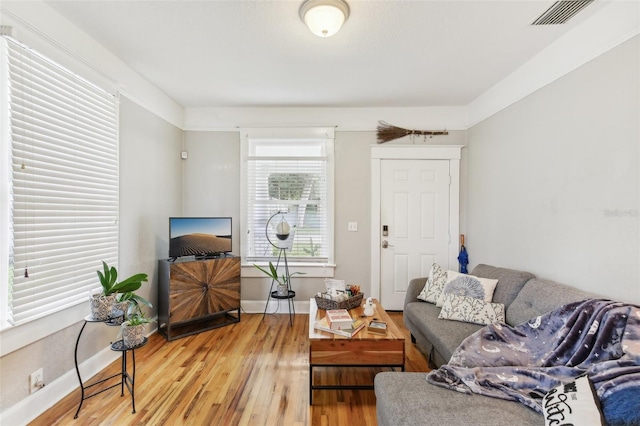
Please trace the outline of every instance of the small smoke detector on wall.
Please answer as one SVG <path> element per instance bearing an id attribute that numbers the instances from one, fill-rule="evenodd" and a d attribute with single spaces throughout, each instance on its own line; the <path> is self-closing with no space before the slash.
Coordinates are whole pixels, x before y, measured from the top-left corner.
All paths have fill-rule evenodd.
<path id="1" fill-rule="evenodd" d="M 6 36 L 15 37 L 14 35 L 14 31 L 12 27 L 13 26 L 5 25 L 0 25 L 0 36 Z"/>
<path id="2" fill-rule="evenodd" d="M 188 154 L 187 151 L 182 151 L 181 154 L 181 159 L 186 160 L 188 158 Z"/>

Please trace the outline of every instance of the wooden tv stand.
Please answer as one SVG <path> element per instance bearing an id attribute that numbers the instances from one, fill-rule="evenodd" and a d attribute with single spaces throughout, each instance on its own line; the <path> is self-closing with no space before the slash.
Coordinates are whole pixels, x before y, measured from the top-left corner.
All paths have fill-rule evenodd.
<path id="1" fill-rule="evenodd" d="M 240 322 L 240 257 L 228 255 L 210 259 L 182 261 L 180 259 L 173 261 L 164 259 L 159 261 L 158 330 L 168 341 L 215 328 Z"/>

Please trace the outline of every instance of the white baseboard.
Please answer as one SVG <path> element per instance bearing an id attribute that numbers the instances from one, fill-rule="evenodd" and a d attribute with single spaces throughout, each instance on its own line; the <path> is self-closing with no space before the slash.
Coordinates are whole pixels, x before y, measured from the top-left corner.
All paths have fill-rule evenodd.
<path id="1" fill-rule="evenodd" d="M 76 370 L 72 369 L 40 390 L 32 394 L 0 413 L 0 426 L 20 426 L 25 425 L 32 421 L 79 387 Z M 84 383 L 89 382 L 91 378 L 119 358 L 121 352 L 115 352 L 107 347 L 81 364 L 80 370 Z M 241 302 L 242 313 L 264 313 L 266 300 L 246 300 Z M 289 306 L 286 300 L 272 300 L 268 303 L 267 314 L 289 314 Z M 296 314 L 309 314 L 309 300 L 306 301 L 293 301 Z M 151 335 L 158 330 L 151 330 Z"/>
<path id="2" fill-rule="evenodd" d="M 289 305 L 287 299 L 270 299 L 266 311 L 267 314 L 289 314 Z M 266 301 L 262 300 L 243 300 L 241 303 L 243 313 L 264 313 L 265 309 Z M 294 309 L 297 314 L 309 314 L 309 300 L 305 301 L 294 301 Z"/>

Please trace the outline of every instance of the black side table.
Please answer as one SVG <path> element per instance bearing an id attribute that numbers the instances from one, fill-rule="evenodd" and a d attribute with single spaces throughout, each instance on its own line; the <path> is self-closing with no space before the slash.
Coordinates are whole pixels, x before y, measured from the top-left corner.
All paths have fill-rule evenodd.
<path id="1" fill-rule="evenodd" d="M 120 372 L 101 380 L 85 385 L 81 376 L 78 363 L 78 348 L 81 336 L 87 324 L 101 322 L 111 326 L 119 326 L 115 319 L 124 315 L 124 312 L 118 312 L 118 315 L 113 318 L 105 320 L 98 320 L 89 315 L 84 319 L 84 323 L 78 335 L 75 346 L 74 357 L 75 367 L 80 385 L 81 393 L 81 399 L 77 410 L 74 416 L 76 420 L 84 401 L 103 392 L 121 385 L 121 396 L 124 396 L 124 387 L 126 385 L 132 397 L 133 413 L 135 413 L 134 390 L 135 370 L 135 359 L 134 350 L 140 348 L 149 342 L 146 337 L 141 344 L 134 347 L 125 347 L 122 340 L 112 343 L 111 350 L 122 352 L 122 367 Z M 90 394 L 88 394 L 88 390 L 93 387 L 104 383 L 119 376 L 120 381 L 107 387 Z M 133 364 L 132 377 L 127 372 L 126 351 L 131 351 Z"/>

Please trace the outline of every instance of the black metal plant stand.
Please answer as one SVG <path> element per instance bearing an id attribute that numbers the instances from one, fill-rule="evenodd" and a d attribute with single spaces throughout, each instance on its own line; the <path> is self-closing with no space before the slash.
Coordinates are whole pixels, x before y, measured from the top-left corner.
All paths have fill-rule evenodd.
<path id="1" fill-rule="evenodd" d="M 270 223 L 277 215 L 282 215 L 281 222 L 276 229 L 276 237 L 283 243 L 293 236 L 289 233 L 290 228 L 284 216 L 284 212 L 278 211 L 269 218 L 266 224 L 265 230 L 265 234 L 268 241 L 272 246 L 279 250 L 278 256 L 275 267 L 277 271 L 282 259 L 284 264 L 285 272 L 284 276 L 287 288 L 287 294 L 281 294 L 277 291 L 273 291 L 273 287 L 276 280 L 272 279 L 270 288 L 263 316 L 264 320 L 270 299 L 287 300 L 289 313 L 290 326 L 292 326 L 293 315 L 295 315 L 295 308 L 293 300 L 296 294 L 291 287 L 291 276 L 289 270 L 287 256 L 286 252 L 287 248 L 273 242 L 269 235 Z M 286 228 L 281 228 L 283 223 L 286 224 Z"/>
<path id="2" fill-rule="evenodd" d="M 286 252 L 286 248 L 280 248 L 280 250 L 276 264 L 275 268 L 277 269 L 280 263 L 280 260 L 283 259 L 284 261 L 286 284 L 287 282 L 287 294 L 285 295 L 278 294 L 278 291 L 273 291 L 273 288 L 275 280 L 272 279 L 267 301 L 265 307 L 263 314 L 263 320 L 267 310 L 270 298 L 282 300 L 287 300 L 289 313 L 290 326 L 292 326 L 293 315 L 295 315 L 295 308 L 293 299 L 296 294 L 291 288 L 291 283 Z"/>
<path id="3" fill-rule="evenodd" d="M 74 357 L 75 367 L 80 385 L 81 393 L 81 399 L 77 410 L 73 419 L 77 419 L 84 401 L 113 388 L 121 386 L 121 396 L 124 396 L 124 391 L 125 385 L 131 395 L 132 403 L 132 413 L 136 413 L 135 406 L 134 386 L 135 382 L 135 350 L 147 344 L 149 340 L 145 337 L 142 343 L 138 345 L 129 347 L 124 344 L 122 339 L 111 344 L 111 350 L 122 352 L 122 363 L 120 372 L 101 380 L 85 385 L 82 379 L 79 368 L 78 359 L 78 348 L 81 336 L 88 322 L 102 322 L 114 326 L 119 325 L 114 322 L 113 318 L 106 320 L 98 320 L 89 315 L 84 319 L 84 323 L 78 335 L 75 346 Z M 95 386 L 102 384 L 117 377 L 121 378 L 119 381 L 104 388 L 89 394 L 89 390 Z M 127 352 L 131 350 L 132 360 L 132 374 L 130 375 L 127 370 Z"/>

